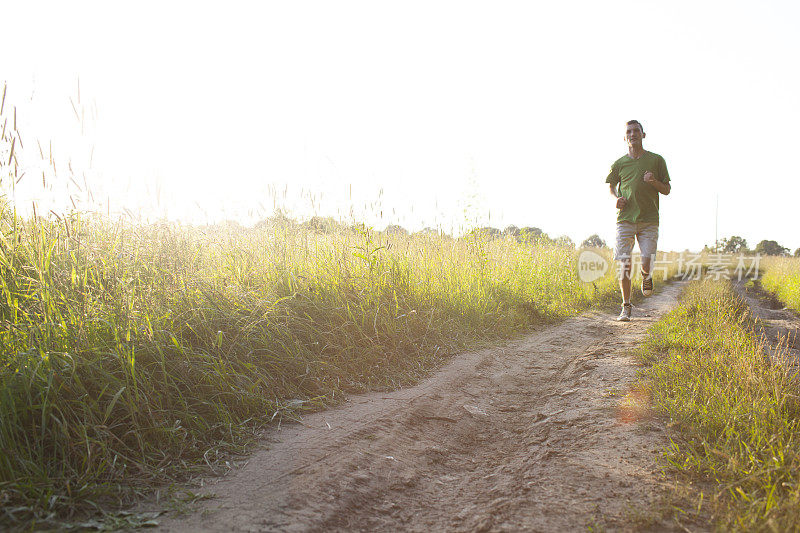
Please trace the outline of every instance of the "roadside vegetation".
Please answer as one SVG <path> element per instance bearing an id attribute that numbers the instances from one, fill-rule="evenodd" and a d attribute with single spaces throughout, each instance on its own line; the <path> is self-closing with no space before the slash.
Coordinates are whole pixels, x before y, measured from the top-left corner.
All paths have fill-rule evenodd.
<path id="1" fill-rule="evenodd" d="M 690 284 L 683 293 L 679 306 L 653 326 L 638 355 L 648 367 L 645 374 L 655 409 L 667 416 L 673 429 L 672 444 L 666 456 L 667 466 L 694 488 L 695 501 L 688 513 L 711 514 L 719 527 L 728 530 L 755 531 L 786 531 L 795 529 L 800 517 L 800 395 L 796 380 L 780 362 L 781 354 L 772 352 L 760 337 L 759 328 L 746 303 L 738 297 L 728 282 L 708 280 Z"/>
<path id="2" fill-rule="evenodd" d="M 573 247 L 527 239 L 483 237 L 477 233 L 460 239 L 430 234 L 378 233 L 362 227 L 319 228 L 278 217 L 252 229 L 233 226 L 194 228 L 174 224 L 134 225 L 86 217 L 21 219 L 5 204 L 0 213 L 0 496 L 3 505 L 0 525 L 53 524 L 72 513 L 122 504 L 156 484 L 185 477 L 241 448 L 257 429 L 272 420 L 339 401 L 343 393 L 394 387 L 417 379 L 456 350 L 515 334 L 534 324 L 568 316 L 615 297 L 616 282 L 612 272 L 592 285 L 579 282 L 576 272 L 577 253 Z"/>
<path id="3" fill-rule="evenodd" d="M 762 287 L 773 294 L 787 306 L 800 313 L 800 253 L 796 253 L 796 257 L 770 257 L 762 261 L 762 274 L 760 282 Z"/>

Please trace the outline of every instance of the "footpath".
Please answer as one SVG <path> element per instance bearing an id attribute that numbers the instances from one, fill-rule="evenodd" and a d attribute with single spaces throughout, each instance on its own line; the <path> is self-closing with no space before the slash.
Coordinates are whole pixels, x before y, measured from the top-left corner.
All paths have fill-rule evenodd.
<path id="1" fill-rule="evenodd" d="M 653 323 L 675 305 L 682 283 L 671 283 L 635 308 L 633 322 L 616 323 L 616 310 L 591 311 L 494 348 L 461 354 L 419 385 L 391 392 L 354 396 L 337 408 L 304 416 L 300 423 L 288 423 L 269 429 L 248 462 L 225 477 L 207 481 L 196 493 L 211 496 L 195 505 L 188 514 L 162 517 L 160 532 L 226 531 L 544 531 L 627 530 L 642 526 L 660 531 L 681 529 L 674 523 L 661 523 L 656 508 L 667 490 L 655 461 L 668 442 L 662 422 L 651 417 L 644 394 L 637 390 L 637 367 L 630 353 Z"/>

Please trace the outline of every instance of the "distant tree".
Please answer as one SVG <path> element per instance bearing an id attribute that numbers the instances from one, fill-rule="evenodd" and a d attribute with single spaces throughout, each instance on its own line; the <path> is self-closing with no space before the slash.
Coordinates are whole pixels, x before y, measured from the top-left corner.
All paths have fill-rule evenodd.
<path id="1" fill-rule="evenodd" d="M 575 244 L 569 236 L 563 235 L 556 238 L 554 242 L 558 245 L 568 248 L 574 248 Z"/>
<path id="2" fill-rule="evenodd" d="M 794 253 L 794 257 L 800 257 L 800 248 L 797 248 Z"/>
<path id="3" fill-rule="evenodd" d="M 607 246 L 604 240 L 600 238 L 598 234 L 593 234 L 582 242 L 581 247 L 592 247 L 603 248 Z"/>
<path id="4" fill-rule="evenodd" d="M 439 235 L 439 231 L 437 229 L 429 227 L 425 227 L 417 233 L 421 235 L 433 236 L 437 236 Z"/>
<path id="5" fill-rule="evenodd" d="M 472 232 L 487 238 L 494 239 L 499 237 L 503 234 L 498 228 L 488 227 L 477 228 Z"/>
<path id="6" fill-rule="evenodd" d="M 779 256 L 784 255 L 788 255 L 789 249 L 779 245 L 776 241 L 772 240 L 763 240 L 755 247 L 755 252 L 764 255 Z"/>
<path id="7" fill-rule="evenodd" d="M 721 251 L 724 253 L 738 253 L 746 251 L 748 247 L 747 243 L 745 239 L 739 236 L 734 235 L 727 239 L 723 239 L 720 243 Z"/>
<path id="8" fill-rule="evenodd" d="M 351 232 L 356 234 L 368 236 L 372 231 L 370 227 L 363 223 L 354 223 L 349 225 L 347 229 Z"/>
<path id="9" fill-rule="evenodd" d="M 517 226 L 513 225 L 509 225 L 503 230 L 503 234 L 507 236 L 510 235 L 516 237 L 520 234 L 520 230 Z"/>
<path id="10" fill-rule="evenodd" d="M 524 227 L 519 230 L 519 235 L 523 236 L 528 239 L 535 239 L 545 234 L 540 228 L 536 227 Z"/>
<path id="11" fill-rule="evenodd" d="M 538 244 L 547 243 L 553 243 L 553 240 L 547 234 L 537 227 L 524 227 L 519 230 L 517 237 L 517 241 L 524 243 L 534 243 Z"/>
<path id="12" fill-rule="evenodd" d="M 399 225 L 392 224 L 387 226 L 384 231 L 384 232 L 388 234 L 401 235 L 406 235 L 409 233 L 406 229 Z"/>
<path id="13" fill-rule="evenodd" d="M 276 210 L 272 216 L 261 220 L 254 225 L 254 228 L 258 229 L 273 228 L 290 228 L 296 226 L 297 222 L 293 219 L 289 217 L 280 210 Z"/>
<path id="14" fill-rule="evenodd" d="M 343 225 L 335 220 L 333 217 L 325 217 L 315 216 L 303 224 L 303 226 L 316 232 L 321 233 L 333 233 L 339 230 L 343 229 Z"/>

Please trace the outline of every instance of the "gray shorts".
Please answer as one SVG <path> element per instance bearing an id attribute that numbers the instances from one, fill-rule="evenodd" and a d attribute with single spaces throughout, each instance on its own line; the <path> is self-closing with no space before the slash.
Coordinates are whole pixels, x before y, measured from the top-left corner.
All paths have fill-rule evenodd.
<path id="1" fill-rule="evenodd" d="M 657 249 L 658 234 L 659 226 L 657 222 L 634 223 L 623 221 L 616 224 L 616 243 L 614 259 L 620 261 L 625 261 L 630 260 L 633 250 L 635 240 L 638 241 L 640 252 L 642 257 L 654 257 Z"/>

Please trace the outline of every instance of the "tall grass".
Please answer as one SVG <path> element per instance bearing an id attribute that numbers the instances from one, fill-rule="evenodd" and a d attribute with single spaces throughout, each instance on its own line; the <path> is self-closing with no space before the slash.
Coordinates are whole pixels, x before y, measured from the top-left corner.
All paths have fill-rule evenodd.
<path id="1" fill-rule="evenodd" d="M 222 227 L 200 229 L 171 224 L 139 226 L 82 217 L 21 220 L 6 204 L 0 213 L 0 485 L 4 523 L 54 519 L 94 506 L 125 503 L 140 489 L 181 476 L 241 445 L 256 427 L 297 410 L 334 402 L 345 392 L 387 388 L 415 380 L 456 349 L 518 332 L 534 323 L 570 315 L 616 293 L 616 281 L 611 273 L 593 286 L 580 283 L 575 272 L 576 252 L 569 248 L 476 238 L 383 235 L 359 227 L 327 234 L 285 223 L 253 229 Z"/>
<path id="2" fill-rule="evenodd" d="M 796 311 L 800 312 L 800 258 L 776 257 L 769 257 L 762 260 L 762 272 L 761 283 L 762 287 L 776 295 L 786 305 Z"/>
<path id="3" fill-rule="evenodd" d="M 795 531 L 800 518 L 800 407 L 797 382 L 781 364 L 774 364 L 770 350 L 764 345 L 747 304 L 737 296 L 727 282 L 709 280 L 695 283 L 687 288 L 678 307 L 653 326 L 639 354 L 650 365 L 646 372 L 655 407 L 667 415 L 677 430 L 667 457 L 669 466 L 693 479 L 708 481 L 707 495 L 697 490 L 697 505 L 708 509 L 723 529 L 749 531 Z"/>

